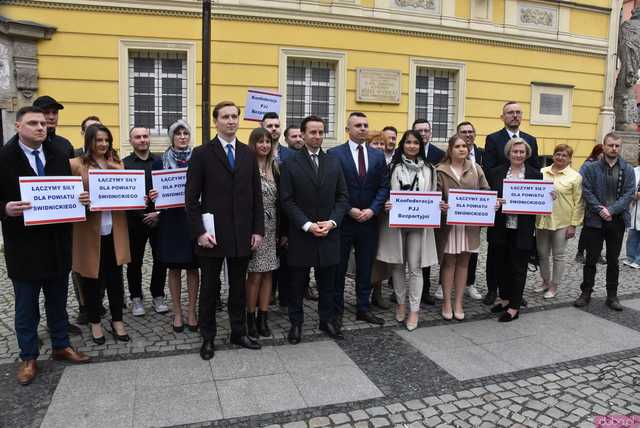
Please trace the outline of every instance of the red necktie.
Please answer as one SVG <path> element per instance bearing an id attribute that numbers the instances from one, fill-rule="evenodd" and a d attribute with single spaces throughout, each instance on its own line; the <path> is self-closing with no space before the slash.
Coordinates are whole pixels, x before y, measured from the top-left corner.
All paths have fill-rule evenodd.
<path id="1" fill-rule="evenodd" d="M 366 167 L 363 148 L 361 143 L 357 148 L 358 150 L 358 169 L 359 177 L 363 179 L 366 175 Z"/>

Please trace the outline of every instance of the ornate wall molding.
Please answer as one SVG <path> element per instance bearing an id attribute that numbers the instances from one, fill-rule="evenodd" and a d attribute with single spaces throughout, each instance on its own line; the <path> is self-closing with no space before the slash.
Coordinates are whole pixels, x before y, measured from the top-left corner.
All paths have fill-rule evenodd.
<path id="1" fill-rule="evenodd" d="M 389 4 L 389 8 L 398 9 L 411 12 L 428 14 L 433 15 L 441 15 L 441 0 L 390 0 Z"/>
<path id="2" fill-rule="evenodd" d="M 544 7 L 536 3 L 528 3 L 522 2 L 518 4 L 518 24 L 527 27 L 552 31 L 558 31 L 558 19 L 559 11 L 557 7 Z"/>

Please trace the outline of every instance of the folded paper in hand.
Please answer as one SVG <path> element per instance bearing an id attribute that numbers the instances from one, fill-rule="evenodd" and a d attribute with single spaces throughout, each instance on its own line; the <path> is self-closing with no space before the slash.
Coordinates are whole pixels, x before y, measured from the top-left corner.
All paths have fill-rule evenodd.
<path id="1" fill-rule="evenodd" d="M 211 213 L 205 213 L 203 214 L 202 215 L 202 219 L 203 225 L 207 233 L 215 237 L 215 230 L 214 215 Z"/>

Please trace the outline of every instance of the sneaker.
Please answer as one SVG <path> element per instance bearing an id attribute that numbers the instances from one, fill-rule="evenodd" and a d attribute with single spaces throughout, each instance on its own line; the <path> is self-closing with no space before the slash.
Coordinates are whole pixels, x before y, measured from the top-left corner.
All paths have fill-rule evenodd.
<path id="1" fill-rule="evenodd" d="M 636 262 L 632 262 L 632 264 L 630 266 L 635 269 L 640 269 L 640 264 Z"/>
<path id="2" fill-rule="evenodd" d="M 543 284 L 535 287 L 533 291 L 536 293 L 547 292 L 545 291 L 549 290 L 549 287 Z"/>
<path id="3" fill-rule="evenodd" d="M 482 294 L 478 291 L 476 286 L 475 284 L 471 284 L 466 288 L 466 292 L 468 296 L 474 300 L 482 300 L 483 298 Z"/>
<path id="4" fill-rule="evenodd" d="M 437 287 L 436 292 L 435 290 L 434 296 L 436 299 L 441 300 L 443 299 L 443 295 L 442 286 L 439 284 Z"/>
<path id="5" fill-rule="evenodd" d="M 141 298 L 133 298 L 131 302 L 131 308 L 133 317 L 134 316 L 141 316 L 145 315 L 145 311 L 142 300 Z"/>
<path id="6" fill-rule="evenodd" d="M 152 299 L 152 305 L 156 313 L 165 313 L 169 311 L 169 309 L 165 302 L 165 300 L 164 296 L 159 296 Z"/>
<path id="7" fill-rule="evenodd" d="M 632 268 L 636 269 L 640 268 L 640 264 L 639 264 L 636 262 L 629 259 L 627 259 L 623 261 L 623 264 Z"/>

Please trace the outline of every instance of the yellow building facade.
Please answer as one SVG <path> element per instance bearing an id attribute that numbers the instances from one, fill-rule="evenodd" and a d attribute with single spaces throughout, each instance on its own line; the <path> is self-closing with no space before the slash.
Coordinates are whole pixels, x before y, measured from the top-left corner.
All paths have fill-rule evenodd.
<path id="1" fill-rule="evenodd" d="M 603 111 L 607 109 L 607 78 L 611 64 L 610 53 L 611 0 L 312 0 L 303 2 L 284 0 L 221 0 L 213 3 L 211 103 L 230 98 L 244 108 L 248 88 L 282 94 L 281 116 L 288 125 L 313 112 L 323 115 L 329 122 L 328 146 L 345 140 L 345 119 L 352 110 L 367 113 L 371 130 L 393 125 L 402 132 L 418 117 L 425 117 L 433 123 L 435 142 L 444 143 L 459 121 L 470 120 L 477 129 L 479 145 L 484 145 L 484 136 L 502 127 L 499 117 L 504 101 L 516 100 L 524 107 L 525 119 L 521 129 L 538 137 L 540 152 L 549 155 L 557 142 L 573 145 L 578 165 L 588 155 L 603 126 Z M 0 8 L 0 15 L 15 21 L 28 20 L 55 27 L 50 37 L 37 41 L 37 95 L 49 94 L 66 106 L 61 115 L 59 132 L 80 147 L 79 124 L 87 115 L 97 115 L 112 130 L 119 146 L 125 139 L 132 123 L 146 123 L 154 133 L 154 149 L 166 146 L 165 131 L 170 122 L 181 116 L 195 125 L 195 139 L 200 142 L 201 92 L 201 2 L 188 0 L 127 1 L 113 0 L 7 0 Z M 240 137 L 244 142 L 256 122 L 242 121 Z"/>

